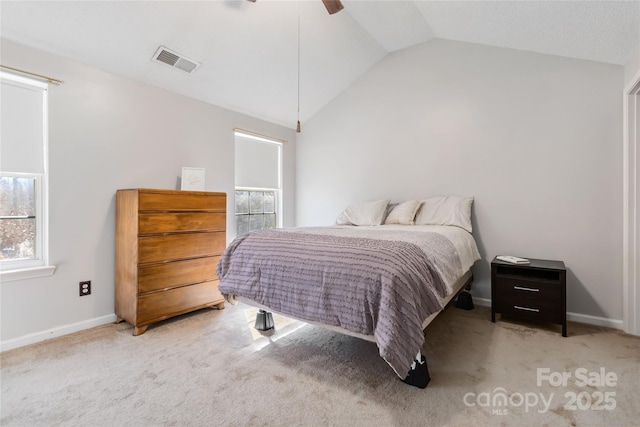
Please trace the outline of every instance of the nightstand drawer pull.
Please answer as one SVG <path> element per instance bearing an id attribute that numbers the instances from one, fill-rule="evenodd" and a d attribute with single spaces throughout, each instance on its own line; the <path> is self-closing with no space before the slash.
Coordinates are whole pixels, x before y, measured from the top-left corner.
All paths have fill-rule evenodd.
<path id="1" fill-rule="evenodd" d="M 518 286 L 513 286 L 513 289 L 517 290 L 521 290 L 535 292 L 539 292 L 539 289 L 535 288 L 530 288 Z"/>
<path id="2" fill-rule="evenodd" d="M 539 312 L 540 310 L 535 308 L 531 308 L 518 306 L 514 306 L 515 309 L 534 312 Z"/>

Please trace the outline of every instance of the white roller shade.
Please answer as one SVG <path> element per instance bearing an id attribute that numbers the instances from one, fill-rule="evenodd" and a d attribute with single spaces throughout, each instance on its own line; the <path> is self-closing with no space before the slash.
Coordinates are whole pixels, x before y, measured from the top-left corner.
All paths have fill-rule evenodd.
<path id="1" fill-rule="evenodd" d="M 280 189 L 280 157 L 281 143 L 275 142 L 269 142 L 242 136 L 236 133 L 235 144 L 235 187 L 263 188 L 267 188 Z"/>
<path id="2" fill-rule="evenodd" d="M 44 156 L 45 107 L 44 103 L 47 84 L 38 85 L 38 83 L 22 82 L 20 78 L 2 73 L 0 79 L 0 170 L 6 172 L 15 172 L 44 174 Z"/>

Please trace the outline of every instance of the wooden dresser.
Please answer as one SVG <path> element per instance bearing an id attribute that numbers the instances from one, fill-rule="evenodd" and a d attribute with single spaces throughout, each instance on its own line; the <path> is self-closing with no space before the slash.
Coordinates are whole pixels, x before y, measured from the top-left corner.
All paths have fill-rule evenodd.
<path id="1" fill-rule="evenodd" d="M 116 200 L 115 309 L 118 322 L 124 320 L 134 326 L 134 336 L 145 332 L 149 324 L 174 316 L 206 307 L 216 306 L 220 309 L 224 308 L 224 299 L 218 290 L 216 271 L 217 262 L 226 245 L 226 193 L 146 189 L 117 190 Z"/>

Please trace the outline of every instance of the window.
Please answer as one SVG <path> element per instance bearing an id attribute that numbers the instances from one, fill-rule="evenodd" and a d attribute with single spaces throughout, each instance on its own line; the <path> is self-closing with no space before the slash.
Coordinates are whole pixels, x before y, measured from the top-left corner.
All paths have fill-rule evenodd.
<path id="1" fill-rule="evenodd" d="M 281 210 L 282 203 L 281 190 L 281 157 L 282 143 L 274 140 L 248 133 L 235 131 L 235 204 L 236 234 L 238 236 L 251 231 L 274 228 L 282 225 Z"/>
<path id="2" fill-rule="evenodd" d="M 0 177 L 0 224 L 2 225 L 0 234 L 1 244 L 0 260 L 4 261 L 21 260 L 32 260 L 38 258 L 39 246 L 36 242 L 39 216 L 35 214 L 40 210 L 36 205 L 36 195 L 40 180 L 35 176 L 21 176 L 17 174 L 11 174 L 3 173 Z"/>
<path id="3" fill-rule="evenodd" d="M 3 281 L 53 274 L 54 267 L 41 268 L 47 266 L 47 219 L 46 215 L 47 187 L 47 84 L 38 81 L 0 71 L 0 123 L 2 143 L 0 147 L 0 266 Z M 29 274 L 15 274 L 13 273 L 30 270 Z"/>
<path id="4" fill-rule="evenodd" d="M 276 217 L 276 195 L 277 191 L 273 190 L 262 191 L 256 190 L 236 188 L 235 195 L 236 235 L 241 235 L 251 231 L 276 228 L 277 224 Z"/>

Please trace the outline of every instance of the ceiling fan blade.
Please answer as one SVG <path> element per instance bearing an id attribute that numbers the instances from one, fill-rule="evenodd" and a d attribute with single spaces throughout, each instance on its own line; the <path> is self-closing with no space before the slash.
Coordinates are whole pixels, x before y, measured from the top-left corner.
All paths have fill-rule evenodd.
<path id="1" fill-rule="evenodd" d="M 338 12 L 344 8 L 344 7 L 340 0 L 322 0 L 322 1 L 326 8 L 329 14 L 334 14 Z"/>
<path id="2" fill-rule="evenodd" d="M 334 14 L 342 10 L 344 7 L 340 0 L 322 0 L 323 3 L 329 14 Z M 246 0 L 252 2 L 256 3 L 256 0 Z"/>

